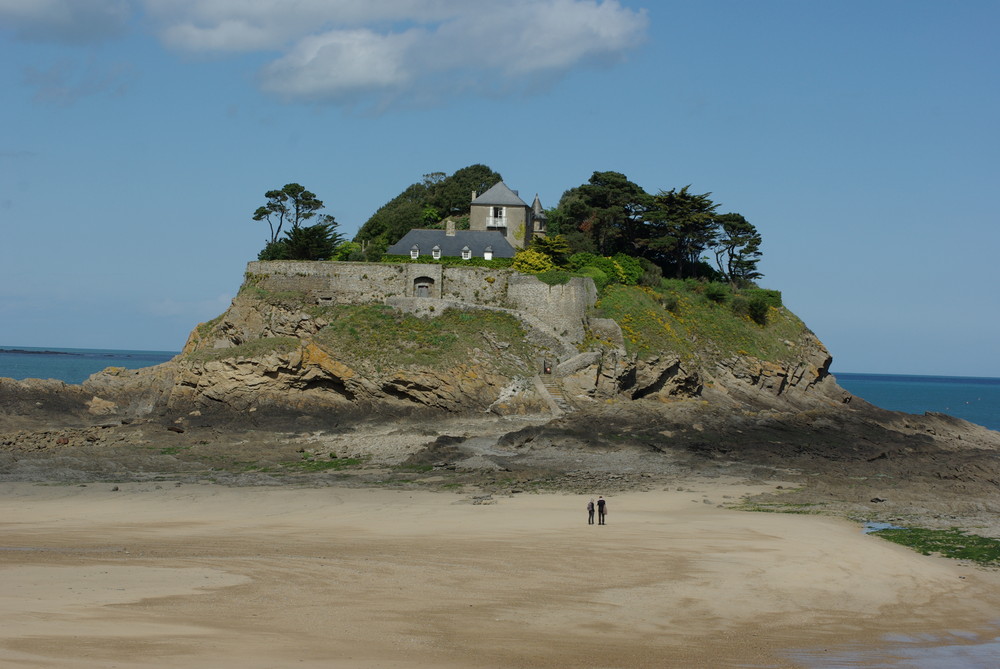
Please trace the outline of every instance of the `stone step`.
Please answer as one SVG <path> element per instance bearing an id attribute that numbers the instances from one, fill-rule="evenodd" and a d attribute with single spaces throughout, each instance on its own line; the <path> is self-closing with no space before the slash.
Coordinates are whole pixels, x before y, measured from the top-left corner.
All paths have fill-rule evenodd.
<path id="1" fill-rule="evenodd" d="M 548 395 L 550 399 L 561 412 L 570 412 L 575 409 L 566 399 L 560 383 L 554 378 L 544 374 L 543 376 L 537 377 L 540 385 Z"/>

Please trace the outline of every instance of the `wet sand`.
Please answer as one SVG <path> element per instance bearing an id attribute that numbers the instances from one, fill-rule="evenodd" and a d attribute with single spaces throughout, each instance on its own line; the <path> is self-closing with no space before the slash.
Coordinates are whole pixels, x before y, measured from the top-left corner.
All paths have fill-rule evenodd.
<path id="1" fill-rule="evenodd" d="M 586 497 L 564 494 L 520 494 L 478 506 L 461 494 L 342 488 L 245 488 L 165 483 L 91 484 L 87 487 L 0 484 L 0 665 L 32 667 L 214 667 L 223 668 L 304 667 L 640 667 L 805 666 L 798 649 L 821 655 L 854 644 L 881 649 L 887 635 L 921 636 L 959 630 L 970 643 L 1000 611 L 1000 576 L 958 562 L 927 557 L 867 535 L 847 521 L 817 516 L 737 512 L 717 506 L 764 488 L 722 481 L 610 497 L 608 526 L 586 525 Z"/>

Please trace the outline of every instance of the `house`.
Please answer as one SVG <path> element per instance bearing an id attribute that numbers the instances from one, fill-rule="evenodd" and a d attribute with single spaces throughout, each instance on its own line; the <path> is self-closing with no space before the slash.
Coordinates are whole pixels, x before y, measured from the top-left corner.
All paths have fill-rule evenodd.
<path id="1" fill-rule="evenodd" d="M 534 237 L 544 237 L 546 232 L 546 218 L 537 194 L 531 207 L 525 203 L 514 189 L 512 191 L 502 180 L 480 195 L 473 192 L 470 210 L 470 231 L 495 231 L 501 233 L 514 248 L 519 249 L 526 248 Z"/>
<path id="2" fill-rule="evenodd" d="M 515 254 L 516 250 L 498 230 L 456 230 L 453 221 L 447 221 L 445 230 L 425 229 L 413 229 L 407 232 L 401 240 L 387 248 L 388 255 L 408 255 L 413 259 L 418 259 L 422 256 L 437 259 L 444 257 L 459 257 L 467 260 L 473 258 L 512 258 Z"/>

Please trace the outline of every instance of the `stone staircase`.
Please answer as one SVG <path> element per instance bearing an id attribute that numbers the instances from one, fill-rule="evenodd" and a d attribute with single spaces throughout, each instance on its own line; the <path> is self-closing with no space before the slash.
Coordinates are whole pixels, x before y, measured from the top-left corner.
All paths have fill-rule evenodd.
<path id="1" fill-rule="evenodd" d="M 536 386 L 542 396 L 546 398 L 555 415 L 574 411 L 574 407 L 567 401 L 563 392 L 562 387 L 557 378 L 551 375 L 541 375 L 536 377 Z"/>

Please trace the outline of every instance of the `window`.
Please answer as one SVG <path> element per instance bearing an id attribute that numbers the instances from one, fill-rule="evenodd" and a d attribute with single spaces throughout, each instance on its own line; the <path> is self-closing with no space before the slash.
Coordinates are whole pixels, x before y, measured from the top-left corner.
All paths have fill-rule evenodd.
<path id="1" fill-rule="evenodd" d="M 463 260 L 467 260 L 471 259 L 471 251 L 468 246 L 464 246 L 462 250 L 462 258 Z"/>
<path id="2" fill-rule="evenodd" d="M 484 259 L 487 260 L 492 260 L 493 254 L 492 248 L 491 246 L 487 246 L 484 251 Z"/>
<path id="3" fill-rule="evenodd" d="M 413 245 L 410 251 L 410 255 L 411 259 L 418 259 L 419 255 L 419 248 L 417 245 Z"/>
<path id="4" fill-rule="evenodd" d="M 439 246 L 435 245 L 432 249 L 432 258 L 435 259 L 440 259 L 441 255 L 441 250 Z"/>

